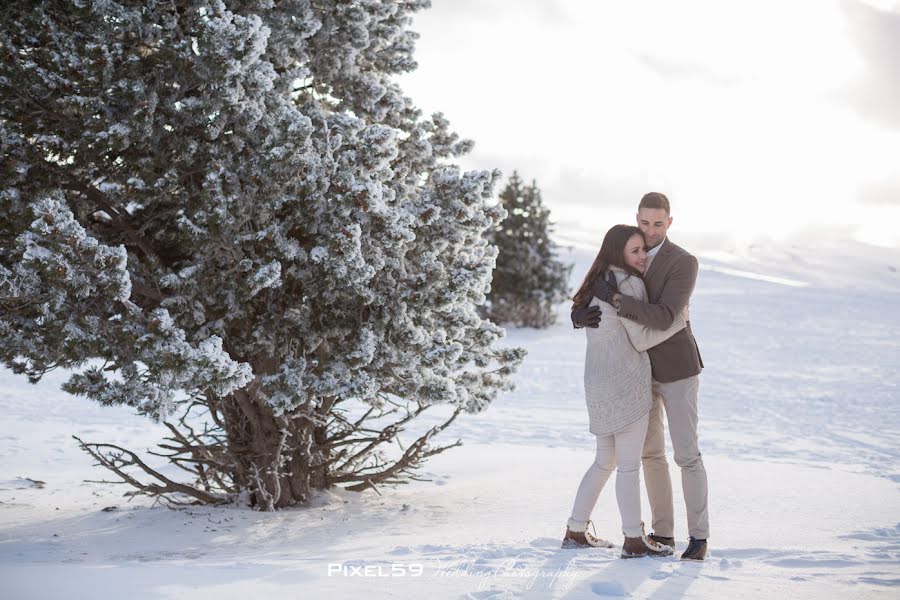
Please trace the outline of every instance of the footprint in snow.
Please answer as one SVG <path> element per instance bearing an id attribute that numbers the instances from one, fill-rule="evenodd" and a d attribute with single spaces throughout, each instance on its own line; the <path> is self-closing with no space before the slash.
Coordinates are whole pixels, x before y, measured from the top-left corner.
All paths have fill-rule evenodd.
<path id="1" fill-rule="evenodd" d="M 625 588 L 621 583 L 613 581 L 607 582 L 595 582 L 591 583 L 590 588 L 593 593 L 599 596 L 606 596 L 623 597 L 627 595 Z"/>

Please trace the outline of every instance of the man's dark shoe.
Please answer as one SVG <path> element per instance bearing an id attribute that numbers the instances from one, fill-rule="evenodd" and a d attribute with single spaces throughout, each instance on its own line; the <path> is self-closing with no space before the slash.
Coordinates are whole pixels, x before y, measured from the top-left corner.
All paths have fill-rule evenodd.
<path id="1" fill-rule="evenodd" d="M 687 560 L 700 561 L 704 560 L 707 550 L 707 540 L 699 540 L 691 536 L 688 547 L 681 555 L 681 560 Z"/>
<path id="2" fill-rule="evenodd" d="M 649 540 L 664 545 L 671 547 L 674 551 L 675 547 L 675 541 L 674 537 L 665 537 L 652 533 L 647 536 Z"/>

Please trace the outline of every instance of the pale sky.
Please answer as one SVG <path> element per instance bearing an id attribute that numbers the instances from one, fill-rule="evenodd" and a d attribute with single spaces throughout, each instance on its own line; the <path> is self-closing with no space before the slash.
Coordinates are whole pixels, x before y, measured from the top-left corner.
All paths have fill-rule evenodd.
<path id="1" fill-rule="evenodd" d="M 715 245 L 761 238 L 817 240 L 848 238 L 883 246 L 900 246 L 900 1 L 758 0 L 749 1 L 433 0 L 433 7 L 418 14 L 412 28 L 421 34 L 416 52 L 419 70 L 399 80 L 405 91 L 424 112 L 442 111 L 461 136 L 475 140 L 475 150 L 460 162 L 465 169 L 501 169 L 506 177 L 516 168 L 525 179 L 536 179 L 560 233 L 581 238 L 620 222 L 633 223 L 636 204 L 646 191 L 663 191 L 673 203 L 674 229 Z"/>

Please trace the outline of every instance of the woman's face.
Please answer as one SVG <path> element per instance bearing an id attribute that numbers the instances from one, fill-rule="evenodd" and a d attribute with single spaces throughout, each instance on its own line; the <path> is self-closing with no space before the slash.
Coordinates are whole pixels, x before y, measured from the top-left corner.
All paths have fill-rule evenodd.
<path id="1" fill-rule="evenodd" d="M 624 249 L 624 260 L 625 264 L 635 269 L 640 273 L 644 273 L 646 266 L 647 252 L 646 254 L 645 243 L 643 236 L 635 234 L 627 242 Z"/>

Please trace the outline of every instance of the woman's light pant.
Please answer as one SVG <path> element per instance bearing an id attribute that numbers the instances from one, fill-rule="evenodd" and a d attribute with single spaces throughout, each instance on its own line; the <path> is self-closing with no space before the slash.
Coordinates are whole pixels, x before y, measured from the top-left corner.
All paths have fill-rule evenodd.
<path id="1" fill-rule="evenodd" d="M 622 521 L 623 534 L 627 537 L 640 537 L 642 533 L 640 494 L 640 478 L 641 456 L 648 425 L 648 415 L 645 415 L 622 430 L 613 434 L 597 436 L 597 448 L 595 460 L 584 476 L 577 492 L 571 516 L 568 521 L 568 529 L 577 532 L 584 531 L 601 492 L 613 470 L 617 470 L 616 481 L 616 495 Z"/>

